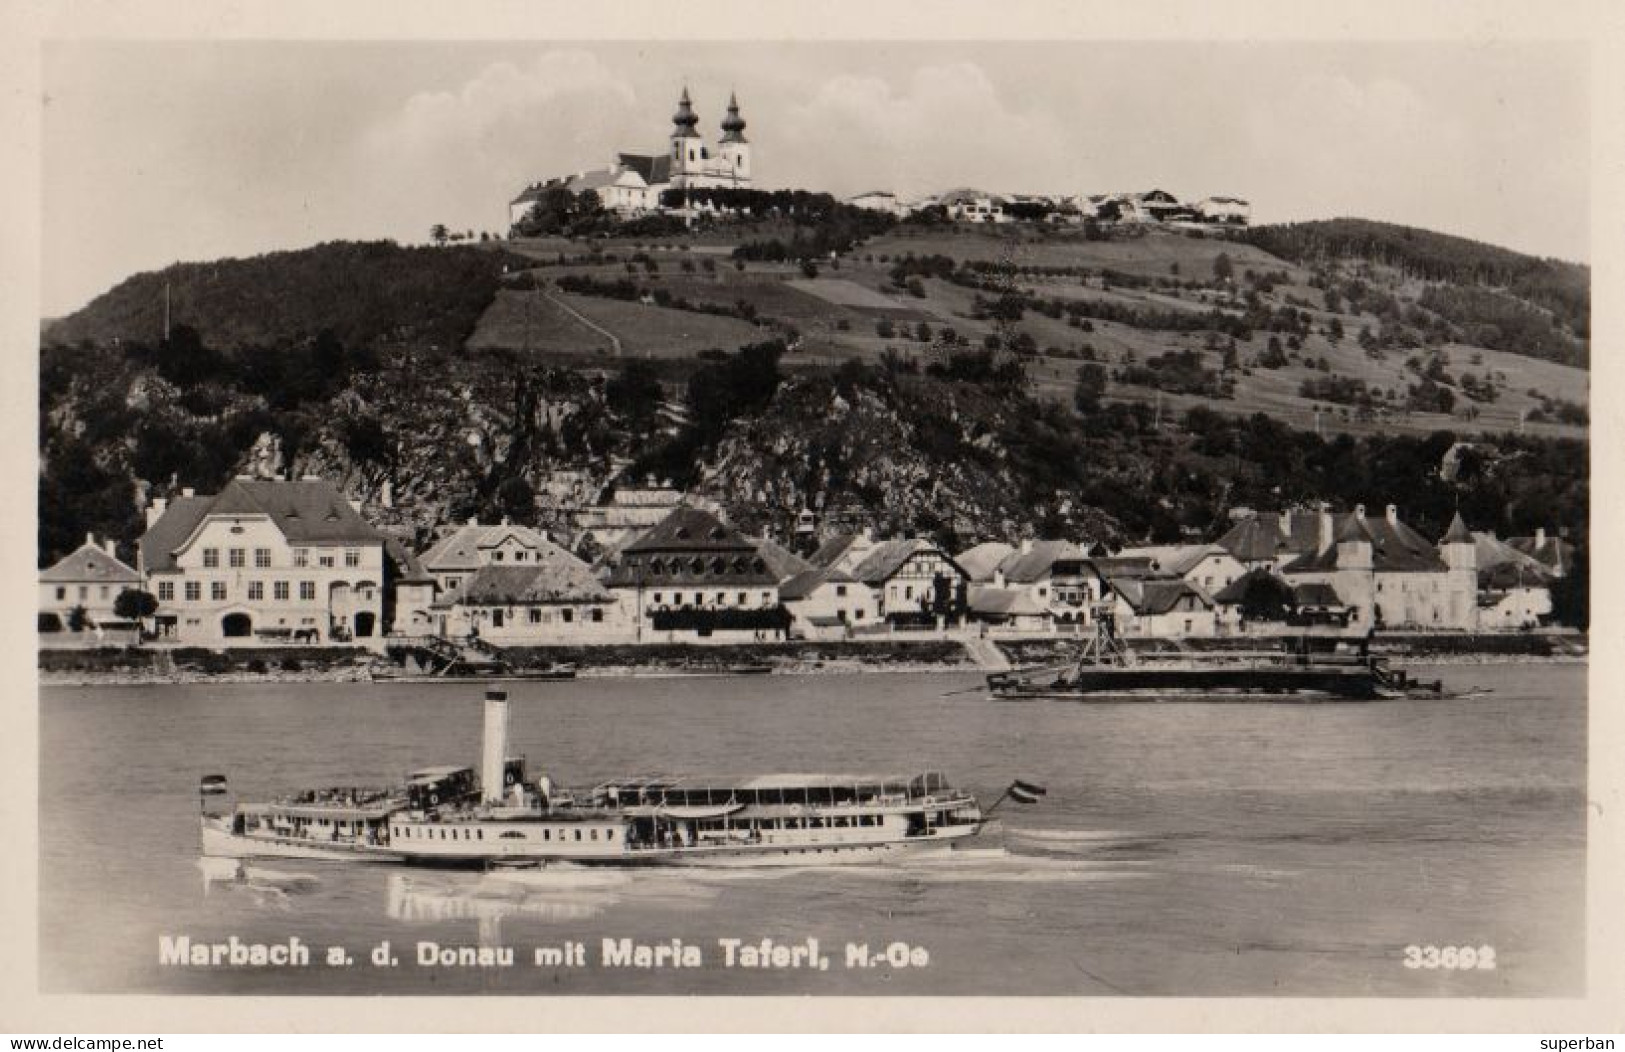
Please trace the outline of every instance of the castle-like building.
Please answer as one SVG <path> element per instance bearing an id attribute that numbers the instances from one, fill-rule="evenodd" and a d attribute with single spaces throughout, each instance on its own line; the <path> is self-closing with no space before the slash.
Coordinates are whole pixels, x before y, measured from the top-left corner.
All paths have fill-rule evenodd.
<path id="1" fill-rule="evenodd" d="M 656 210 L 661 207 L 661 194 L 666 190 L 700 188 L 752 188 L 751 147 L 744 135 L 746 123 L 740 114 L 737 98 L 731 94 L 718 142 L 708 146 L 698 129 L 699 121 L 685 86 L 675 112 L 667 150 L 660 154 L 618 153 L 609 167 L 530 184 L 510 204 L 510 222 L 517 224 L 547 192 L 562 189 L 576 194 L 588 190 L 596 192 L 605 208 L 628 216 Z"/>

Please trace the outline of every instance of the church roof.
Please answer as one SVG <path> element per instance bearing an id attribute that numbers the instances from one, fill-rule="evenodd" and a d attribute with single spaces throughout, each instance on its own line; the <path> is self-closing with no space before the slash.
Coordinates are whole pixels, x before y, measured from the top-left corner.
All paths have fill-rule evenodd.
<path id="1" fill-rule="evenodd" d="M 671 159 L 667 154 L 653 155 L 646 155 L 623 153 L 617 153 L 617 166 L 636 172 L 650 187 L 671 182 Z"/>
<path id="2" fill-rule="evenodd" d="M 693 110 L 686 85 L 678 103 L 678 108 L 672 118 L 674 126 L 673 137 L 699 137 L 696 127 L 699 119 Z"/>
<path id="3" fill-rule="evenodd" d="M 724 134 L 721 142 L 731 142 L 746 143 L 743 133 L 747 123 L 740 117 L 736 95 L 731 92 L 727 110 L 727 114 L 721 123 Z"/>

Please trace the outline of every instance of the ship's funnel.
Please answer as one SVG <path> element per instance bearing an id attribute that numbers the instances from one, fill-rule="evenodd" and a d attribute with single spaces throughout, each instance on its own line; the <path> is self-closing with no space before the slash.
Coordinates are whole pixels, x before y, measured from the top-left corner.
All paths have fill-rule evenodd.
<path id="1" fill-rule="evenodd" d="M 509 709 L 506 691 L 501 690 L 487 690 L 484 705 L 484 735 L 481 780 L 482 799 L 487 803 L 499 803 L 505 794 L 504 766 L 509 726 Z"/>

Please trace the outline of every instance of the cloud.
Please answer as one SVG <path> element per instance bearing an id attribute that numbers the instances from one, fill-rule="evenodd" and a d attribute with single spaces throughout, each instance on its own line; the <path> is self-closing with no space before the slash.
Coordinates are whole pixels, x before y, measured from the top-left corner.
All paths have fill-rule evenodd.
<path id="1" fill-rule="evenodd" d="M 882 186 L 907 195 L 965 185 L 1018 190 L 1054 184 L 1067 171 L 1066 131 L 1054 117 L 1008 106 L 984 71 L 971 61 L 922 67 L 911 74 L 900 91 L 879 76 L 841 75 L 824 82 L 806 103 L 789 107 L 780 125 L 762 129 L 760 169 L 766 181 L 783 183 L 800 174 L 807 183 L 820 179 L 822 187 L 845 195 Z"/>
<path id="2" fill-rule="evenodd" d="M 369 207 L 399 236 L 421 239 L 433 222 L 444 222 L 456 229 L 505 229 L 504 204 L 519 188 L 536 178 L 608 163 L 615 148 L 625 148 L 625 130 L 639 115 L 635 90 L 592 54 L 572 50 L 545 53 L 526 66 L 504 61 L 488 65 L 455 90 L 418 92 L 362 136 L 354 162 L 365 184 Z"/>

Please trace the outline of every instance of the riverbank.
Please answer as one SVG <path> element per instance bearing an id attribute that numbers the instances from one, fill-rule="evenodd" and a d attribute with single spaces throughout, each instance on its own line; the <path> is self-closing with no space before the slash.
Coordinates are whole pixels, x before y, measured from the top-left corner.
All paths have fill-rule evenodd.
<path id="1" fill-rule="evenodd" d="M 760 674 L 783 675 L 983 671 L 965 643 L 956 639 L 708 645 L 673 644 L 506 648 L 502 655 L 522 678 L 525 672 L 569 666 L 582 678 L 633 677 L 644 678 Z M 49 685 L 155 685 L 189 683 L 343 682 L 386 681 L 400 669 L 371 651 L 354 647 L 257 647 L 222 650 L 191 648 L 106 648 L 40 651 L 40 682 Z M 1394 661 L 1438 665 L 1478 665 L 1546 663 L 1583 664 L 1588 658 L 1588 638 L 1579 634 L 1457 635 L 1385 637 L 1372 646 L 1372 653 Z M 1180 641 L 1132 640 L 1128 649 L 1141 654 L 1182 653 L 1192 655 L 1241 650 L 1279 650 L 1288 640 L 1234 638 Z M 997 641 L 998 649 L 1016 666 L 1059 664 L 1076 652 L 1076 639 Z"/>

